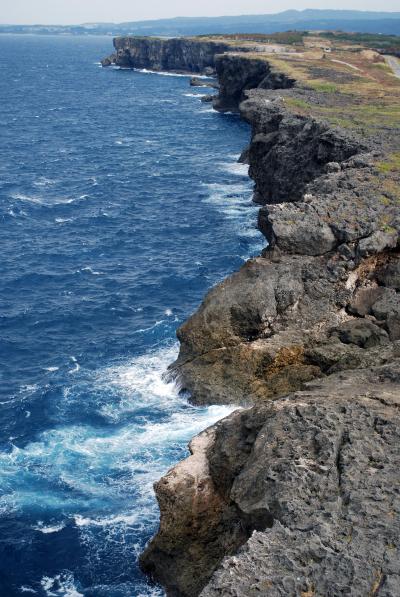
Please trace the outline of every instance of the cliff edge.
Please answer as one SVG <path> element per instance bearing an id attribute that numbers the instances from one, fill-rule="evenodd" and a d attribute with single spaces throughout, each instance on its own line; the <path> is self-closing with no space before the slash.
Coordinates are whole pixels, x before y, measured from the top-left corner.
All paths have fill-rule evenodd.
<path id="1" fill-rule="evenodd" d="M 393 597 L 400 595 L 399 523 L 400 451 L 400 266 L 399 115 L 400 83 L 378 54 L 361 46 L 349 48 L 317 36 L 290 51 L 277 51 L 265 45 L 245 54 L 235 47 L 213 58 L 221 89 L 213 104 L 218 111 L 237 110 L 252 126 L 251 143 L 243 155 L 255 184 L 255 201 L 260 204 L 259 225 L 269 244 L 266 250 L 208 293 L 198 311 L 179 329 L 180 355 L 170 370 L 195 404 L 229 403 L 244 407 L 193 440 L 190 455 L 155 485 L 161 513 L 160 529 L 141 558 L 142 567 L 173 596 L 281 596 L 374 595 Z"/>

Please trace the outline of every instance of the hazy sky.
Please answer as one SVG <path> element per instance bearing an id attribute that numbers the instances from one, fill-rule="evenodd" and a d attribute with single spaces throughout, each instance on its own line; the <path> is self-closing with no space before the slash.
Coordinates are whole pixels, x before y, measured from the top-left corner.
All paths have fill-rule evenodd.
<path id="1" fill-rule="evenodd" d="M 0 23 L 28 24 L 35 23 L 69 24 L 98 21 L 115 22 L 181 16 L 207 16 L 245 14 L 262 14 L 278 12 L 288 9 L 319 8 L 351 9 L 393 11 L 399 10 L 399 0 L 381 0 L 377 4 L 376 0 L 305 0 L 299 3 L 294 0 L 272 0 L 268 1 L 254 0 L 203 0 L 196 2 L 185 0 L 68 0 L 0 0 Z"/>

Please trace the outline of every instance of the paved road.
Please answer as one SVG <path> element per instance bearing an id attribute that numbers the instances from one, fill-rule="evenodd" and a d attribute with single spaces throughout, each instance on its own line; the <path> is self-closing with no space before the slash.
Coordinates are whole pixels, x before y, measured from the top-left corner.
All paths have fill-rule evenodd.
<path id="1" fill-rule="evenodd" d="M 384 56 L 385 59 L 387 63 L 392 69 L 395 75 L 400 78 L 400 59 L 396 58 L 397 57 L 386 55 L 388 56 Z"/>

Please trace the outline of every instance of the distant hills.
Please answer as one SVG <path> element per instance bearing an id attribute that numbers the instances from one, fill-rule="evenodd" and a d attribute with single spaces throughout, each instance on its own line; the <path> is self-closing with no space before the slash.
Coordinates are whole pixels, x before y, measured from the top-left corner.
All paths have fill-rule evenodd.
<path id="1" fill-rule="evenodd" d="M 166 19 L 120 23 L 88 23 L 80 25 L 63 26 L 59 25 L 0 25 L 0 33 L 31 33 L 47 35 L 51 34 L 90 35 L 130 35 L 183 36 L 209 34 L 248 33 L 252 32 L 261 33 L 271 33 L 290 30 L 339 30 L 347 32 L 367 32 L 365 33 L 400 35 L 400 12 L 378 12 L 343 10 L 321 10 L 307 9 L 302 11 L 294 10 L 288 10 L 277 14 L 209 17 L 182 17 Z"/>

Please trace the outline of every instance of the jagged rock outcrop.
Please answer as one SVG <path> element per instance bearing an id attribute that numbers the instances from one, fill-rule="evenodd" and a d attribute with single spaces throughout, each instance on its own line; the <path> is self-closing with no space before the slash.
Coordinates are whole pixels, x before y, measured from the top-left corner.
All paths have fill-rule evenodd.
<path id="1" fill-rule="evenodd" d="M 102 61 L 103 67 L 112 64 L 125 68 L 147 69 L 157 71 L 166 71 L 213 74 L 215 67 L 215 56 L 229 50 L 229 44 L 211 41 L 204 41 L 187 38 L 180 38 L 166 39 L 147 37 L 128 36 L 114 38 L 115 53 Z"/>
<path id="2" fill-rule="evenodd" d="M 249 59 L 241 54 L 231 54 L 224 56 L 217 56 L 215 62 L 220 89 L 219 95 L 214 101 L 214 109 L 221 111 L 239 111 L 239 105 L 245 97 L 245 91 L 257 88 L 262 89 L 275 89 L 290 88 L 294 86 L 295 80 L 282 73 L 277 72 L 272 69 L 267 61 L 263 59 Z"/>
<path id="3" fill-rule="evenodd" d="M 210 291 L 200 308 L 178 331 L 181 348 L 179 357 L 173 368 L 183 388 L 189 391 L 195 404 L 207 404 L 211 402 L 246 404 L 264 401 L 300 388 L 304 382 L 342 369 L 367 367 L 374 364 L 387 362 L 392 359 L 395 348 L 392 342 L 399 339 L 400 295 L 394 288 L 381 286 L 380 271 L 397 271 L 399 256 L 397 252 L 388 251 L 377 257 L 358 259 L 356 267 L 350 246 L 341 246 L 341 252 L 313 257 L 277 255 L 272 252 L 248 262 L 235 274 Z M 356 313 L 354 306 L 361 300 L 364 308 Z"/>
<path id="4" fill-rule="evenodd" d="M 142 559 L 143 566 L 166 586 L 168 595 L 182 597 L 227 595 L 238 597 L 257 595 L 290 597 L 303 596 L 351 595 L 358 597 L 373 595 L 392 597 L 399 595 L 400 577 L 399 539 L 400 521 L 400 358 L 394 358 L 388 365 L 365 370 L 337 373 L 323 380 L 306 384 L 304 390 L 251 409 L 236 412 L 197 438 L 192 446 L 193 456 L 176 467 L 155 486 L 161 510 L 160 533 L 149 546 Z M 399 342 L 396 351 L 400 357 Z"/>
<path id="5" fill-rule="evenodd" d="M 249 150 L 250 176 L 255 180 L 255 190 L 254 199 L 257 203 L 268 204 L 301 200 L 307 184 L 326 172 L 328 164 L 334 174 L 334 168 L 341 170 L 341 164 L 358 153 L 366 152 L 368 148 L 366 141 L 358 138 L 352 133 L 333 128 L 328 123 L 295 113 L 291 109 L 286 107 L 285 100 L 300 97 L 304 100 L 305 91 L 271 92 L 257 89 L 246 93 L 246 100 L 240 106 L 242 117 L 252 125 L 252 139 Z"/>

